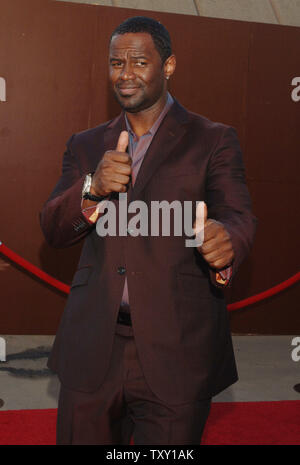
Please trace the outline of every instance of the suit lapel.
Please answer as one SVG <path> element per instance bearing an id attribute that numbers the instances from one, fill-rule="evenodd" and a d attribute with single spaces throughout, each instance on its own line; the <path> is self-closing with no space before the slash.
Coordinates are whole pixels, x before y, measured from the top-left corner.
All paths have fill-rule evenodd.
<path id="1" fill-rule="evenodd" d="M 159 167 L 168 157 L 186 132 L 186 123 L 188 119 L 188 113 L 174 98 L 174 103 L 160 125 L 148 149 L 138 173 L 134 186 L 132 189 L 132 200 L 136 199 Z"/>
<path id="2" fill-rule="evenodd" d="M 128 199 L 133 200 L 137 198 L 142 190 L 146 185 L 162 163 L 164 162 L 186 132 L 186 124 L 188 120 L 188 111 L 183 107 L 174 98 L 174 103 L 160 125 L 148 149 L 138 173 L 134 186 L 130 184 L 128 192 Z M 110 150 L 115 150 L 121 130 L 126 130 L 126 125 L 124 111 L 118 117 L 108 124 L 104 134 L 104 145 L 105 151 Z"/>
<path id="3" fill-rule="evenodd" d="M 121 132 L 121 131 L 126 130 L 125 116 L 123 111 L 121 114 L 110 122 L 106 128 L 104 134 L 104 152 L 108 151 L 109 150 L 115 150 L 117 146 L 118 139 Z"/>

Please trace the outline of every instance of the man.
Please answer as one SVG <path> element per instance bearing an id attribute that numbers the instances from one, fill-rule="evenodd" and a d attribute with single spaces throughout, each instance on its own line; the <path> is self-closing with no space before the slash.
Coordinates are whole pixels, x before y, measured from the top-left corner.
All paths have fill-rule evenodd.
<path id="1" fill-rule="evenodd" d="M 172 53 L 169 35 L 164 26 L 151 18 L 135 17 L 123 22 L 112 34 L 109 52 L 110 79 L 114 93 L 123 110 L 120 116 L 95 128 L 73 135 L 68 142 L 64 158 L 62 175 L 41 214 L 41 225 L 47 240 L 53 247 L 67 247 L 85 238 L 82 253 L 48 364 L 59 376 L 61 383 L 57 428 L 57 444 L 128 444 L 132 435 L 135 444 L 199 444 L 213 396 L 236 381 L 237 376 L 226 307 L 221 289 L 228 284 L 251 247 L 255 228 L 239 145 L 234 129 L 186 111 L 167 91 L 167 82 L 175 71 L 176 59 Z M 122 197 L 126 192 L 129 204 L 138 199 L 150 206 L 153 201 L 206 201 L 204 243 L 195 248 L 186 247 L 184 235 L 157 236 L 128 234 L 100 235 L 98 228 L 106 205 L 110 202 L 119 210 Z M 193 218 L 195 223 L 196 212 L 194 207 Z"/>

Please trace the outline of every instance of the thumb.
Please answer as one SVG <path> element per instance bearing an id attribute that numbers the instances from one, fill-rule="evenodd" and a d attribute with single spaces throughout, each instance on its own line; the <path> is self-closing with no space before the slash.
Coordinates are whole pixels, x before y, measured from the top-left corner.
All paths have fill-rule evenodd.
<path id="1" fill-rule="evenodd" d="M 121 152 L 125 152 L 127 148 L 128 144 L 128 132 L 126 131 L 122 131 L 120 134 L 117 145 L 116 151 Z"/>
<path id="2" fill-rule="evenodd" d="M 204 226 L 207 221 L 207 214 L 208 214 L 207 210 L 207 206 L 205 202 L 203 202 L 204 216 L 204 220 L 203 218 L 204 224 Z"/>
<path id="3" fill-rule="evenodd" d="M 204 228 L 205 224 L 207 221 L 207 207 L 205 202 L 201 201 L 199 202 L 198 202 L 196 210 L 196 217 L 194 225 L 194 228 L 196 233 L 202 231 Z"/>
<path id="4" fill-rule="evenodd" d="M 197 247 L 202 245 L 204 241 L 204 233 L 205 225 L 207 221 L 207 207 L 205 203 L 206 202 L 201 201 L 197 203 L 196 212 L 196 217 L 194 225 L 195 240 L 197 245 Z"/>

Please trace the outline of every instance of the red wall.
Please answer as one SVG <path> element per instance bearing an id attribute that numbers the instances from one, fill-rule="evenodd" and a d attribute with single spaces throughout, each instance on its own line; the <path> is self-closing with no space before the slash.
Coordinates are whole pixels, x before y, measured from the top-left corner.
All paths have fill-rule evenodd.
<path id="1" fill-rule="evenodd" d="M 170 84 L 171 93 L 188 109 L 236 127 L 242 144 L 249 188 L 253 201 L 253 210 L 259 221 L 255 244 L 250 256 L 242 266 L 232 288 L 227 292 L 228 302 L 233 302 L 262 291 L 286 279 L 298 271 L 299 255 L 297 240 L 299 236 L 298 184 L 300 144 L 300 103 L 291 99 L 291 80 L 299 74 L 300 28 L 215 19 L 40 0 L 17 0 L 2 0 L 0 20 L 0 77 L 6 78 L 6 102 L 0 102 L 0 164 L 1 172 L 0 195 L 1 223 L 0 238 L 5 245 L 58 279 L 69 283 L 76 266 L 81 246 L 61 250 L 51 249 L 45 242 L 40 229 L 38 213 L 54 186 L 60 173 L 65 142 L 74 132 L 94 126 L 118 114 L 119 109 L 110 92 L 107 77 L 107 55 L 109 36 L 115 26 L 128 17 L 143 14 L 161 20 L 170 31 L 178 63 L 176 72 Z M 3 258 L 0 262 L 1 290 L 1 334 L 54 334 L 67 297 L 24 272 Z M 279 295 L 245 309 L 230 313 L 232 331 L 238 333 L 295 334 L 300 332 L 299 303 L 299 286 L 295 285 Z"/>

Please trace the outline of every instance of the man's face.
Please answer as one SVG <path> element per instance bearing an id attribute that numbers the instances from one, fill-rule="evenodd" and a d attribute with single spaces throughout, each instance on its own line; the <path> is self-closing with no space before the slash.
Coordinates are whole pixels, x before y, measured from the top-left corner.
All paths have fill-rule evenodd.
<path id="1" fill-rule="evenodd" d="M 109 60 L 110 78 L 116 98 L 121 106 L 126 111 L 134 113 L 143 110 L 152 106 L 163 96 L 166 89 L 164 70 L 161 57 L 155 47 L 154 43 L 150 34 L 146 33 L 128 33 L 121 35 L 117 35 L 112 38 L 110 47 Z"/>

